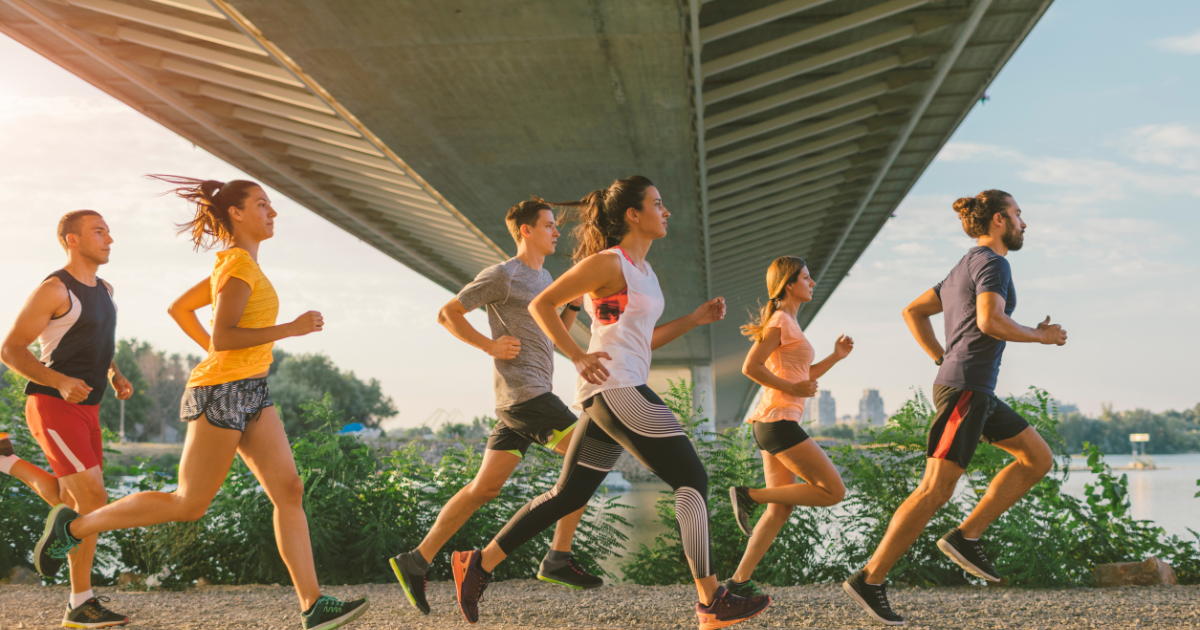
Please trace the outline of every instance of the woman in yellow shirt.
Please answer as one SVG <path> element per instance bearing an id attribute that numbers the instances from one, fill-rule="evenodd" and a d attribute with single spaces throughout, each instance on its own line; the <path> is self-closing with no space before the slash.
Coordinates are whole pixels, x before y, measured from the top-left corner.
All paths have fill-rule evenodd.
<path id="1" fill-rule="evenodd" d="M 273 236 L 276 213 L 263 187 L 251 181 L 235 180 L 227 183 L 170 176 L 154 176 L 178 187 L 171 191 L 195 206 L 195 218 L 180 226 L 180 233 L 189 233 L 196 250 L 222 246 L 211 274 L 174 302 L 168 311 L 185 333 L 207 351 L 207 357 L 193 370 L 181 403 L 181 418 L 189 424 L 179 471 L 179 486 L 173 493 L 147 492 L 132 494 L 82 517 L 60 504 L 51 512 L 45 532 L 35 552 L 61 558 L 72 551 L 80 539 L 99 532 L 202 518 L 225 479 L 238 453 L 274 503 L 274 528 L 277 545 L 298 593 L 304 630 L 329 630 L 353 621 L 369 607 L 366 598 L 347 602 L 321 595 L 315 571 L 307 520 L 303 508 L 303 488 L 284 428 L 270 398 L 267 379 L 274 341 L 322 330 L 322 314 L 310 310 L 287 324 L 276 325 L 278 297 L 257 262 L 260 244 Z M 203 327 L 195 311 L 213 304 L 212 334 Z"/>
<path id="2" fill-rule="evenodd" d="M 753 434 L 762 454 L 767 488 L 732 487 L 729 492 L 739 526 L 750 539 L 738 568 L 725 585 L 730 592 L 746 597 L 761 595 L 761 590 L 751 579 L 752 573 L 797 505 L 814 506 L 832 506 L 843 500 L 845 489 L 839 474 L 830 459 L 799 425 L 807 398 L 817 394 L 817 380 L 853 350 L 853 340 L 846 336 L 838 337 L 832 354 L 814 365 L 815 353 L 795 318 L 802 303 L 811 301 L 815 285 L 803 259 L 786 255 L 772 262 L 766 277 L 770 297 L 755 320 L 742 327 L 743 334 L 755 341 L 744 362 L 743 373 L 763 387 L 761 402 L 747 421 L 753 424 Z M 748 520 L 760 504 L 767 504 L 767 511 L 751 531 Z M 807 483 L 796 483 L 798 475 Z"/>

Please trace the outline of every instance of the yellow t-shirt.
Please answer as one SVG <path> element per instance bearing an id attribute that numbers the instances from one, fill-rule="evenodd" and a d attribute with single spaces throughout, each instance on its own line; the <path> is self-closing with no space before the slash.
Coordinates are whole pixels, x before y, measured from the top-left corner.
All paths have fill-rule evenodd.
<path id="1" fill-rule="evenodd" d="M 244 249 L 232 248 L 218 253 L 216 263 L 211 276 L 210 284 L 214 316 L 218 293 L 230 278 L 237 278 L 247 283 L 253 292 L 237 325 L 241 328 L 267 328 L 275 325 L 279 306 L 277 293 L 258 265 Z M 208 356 L 194 368 L 186 387 L 210 386 L 244 379 L 267 371 L 272 361 L 273 342 L 239 350 L 215 351 L 210 347 Z"/>
<path id="2" fill-rule="evenodd" d="M 810 368 L 816 352 L 804 335 L 795 318 L 781 311 L 775 311 L 768 322 L 765 328 L 779 328 L 781 333 L 781 344 L 766 360 L 765 365 L 774 375 L 790 382 L 809 380 Z M 764 387 L 762 397 L 755 412 L 746 422 L 775 422 L 783 420 L 801 421 L 807 399 L 794 396 L 772 388 Z"/>

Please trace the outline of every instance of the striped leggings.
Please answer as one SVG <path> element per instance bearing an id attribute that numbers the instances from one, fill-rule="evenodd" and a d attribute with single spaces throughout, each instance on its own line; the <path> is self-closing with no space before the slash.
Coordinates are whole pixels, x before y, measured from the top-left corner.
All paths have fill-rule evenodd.
<path id="1" fill-rule="evenodd" d="M 559 480 L 551 490 L 533 499 L 519 510 L 494 539 L 507 555 L 562 518 L 586 505 L 625 449 L 673 489 L 677 519 L 684 548 L 693 576 L 697 579 L 712 575 L 707 503 L 708 476 L 693 446 L 676 418 L 657 395 L 645 385 L 603 391 L 586 401 L 565 459 Z"/>

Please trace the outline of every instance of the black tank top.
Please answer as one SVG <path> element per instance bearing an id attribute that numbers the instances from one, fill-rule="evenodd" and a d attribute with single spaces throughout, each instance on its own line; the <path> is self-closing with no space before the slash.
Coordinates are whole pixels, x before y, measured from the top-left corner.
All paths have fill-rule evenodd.
<path id="1" fill-rule="evenodd" d="M 40 360 L 45 366 L 65 375 L 82 380 L 93 389 L 81 405 L 99 405 L 107 387 L 107 375 L 115 350 L 116 306 L 104 282 L 97 277 L 94 288 L 80 282 L 63 268 L 47 276 L 58 278 L 67 288 L 71 305 L 67 313 L 51 320 L 38 339 L 42 352 Z M 25 388 L 25 394 L 42 394 L 62 399 L 57 389 L 31 382 Z"/>

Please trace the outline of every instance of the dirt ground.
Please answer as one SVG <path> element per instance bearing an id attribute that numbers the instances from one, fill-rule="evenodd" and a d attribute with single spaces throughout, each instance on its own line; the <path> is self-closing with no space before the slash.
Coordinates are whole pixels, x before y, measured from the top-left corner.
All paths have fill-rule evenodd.
<path id="1" fill-rule="evenodd" d="M 910 627 L 946 629 L 1009 629 L 1066 630 L 1100 628 L 1200 628 L 1200 586 L 1107 588 L 1101 589 L 1030 590 L 975 587 L 894 590 L 891 599 L 894 608 L 908 619 Z M 610 629 L 614 630 L 695 628 L 694 591 L 690 586 L 650 587 L 611 584 L 594 591 L 578 592 L 532 580 L 517 580 L 492 584 L 481 602 L 480 629 L 501 630 L 532 628 Z M 100 594 L 111 597 L 110 608 L 132 616 L 131 628 L 297 630 L 300 626 L 298 604 L 290 586 L 205 586 L 181 592 L 146 592 L 99 589 Z M 367 614 L 349 627 L 358 630 L 425 630 L 468 627 L 456 606 L 451 582 L 430 583 L 429 599 L 434 611 L 426 617 L 411 607 L 398 585 L 369 585 L 327 588 L 326 593 L 346 599 L 368 595 L 371 603 Z M 838 584 L 766 589 L 774 598 L 773 607 L 738 628 L 878 628 L 845 595 Z M 0 630 L 59 628 L 67 595 L 65 587 L 0 586 Z"/>

